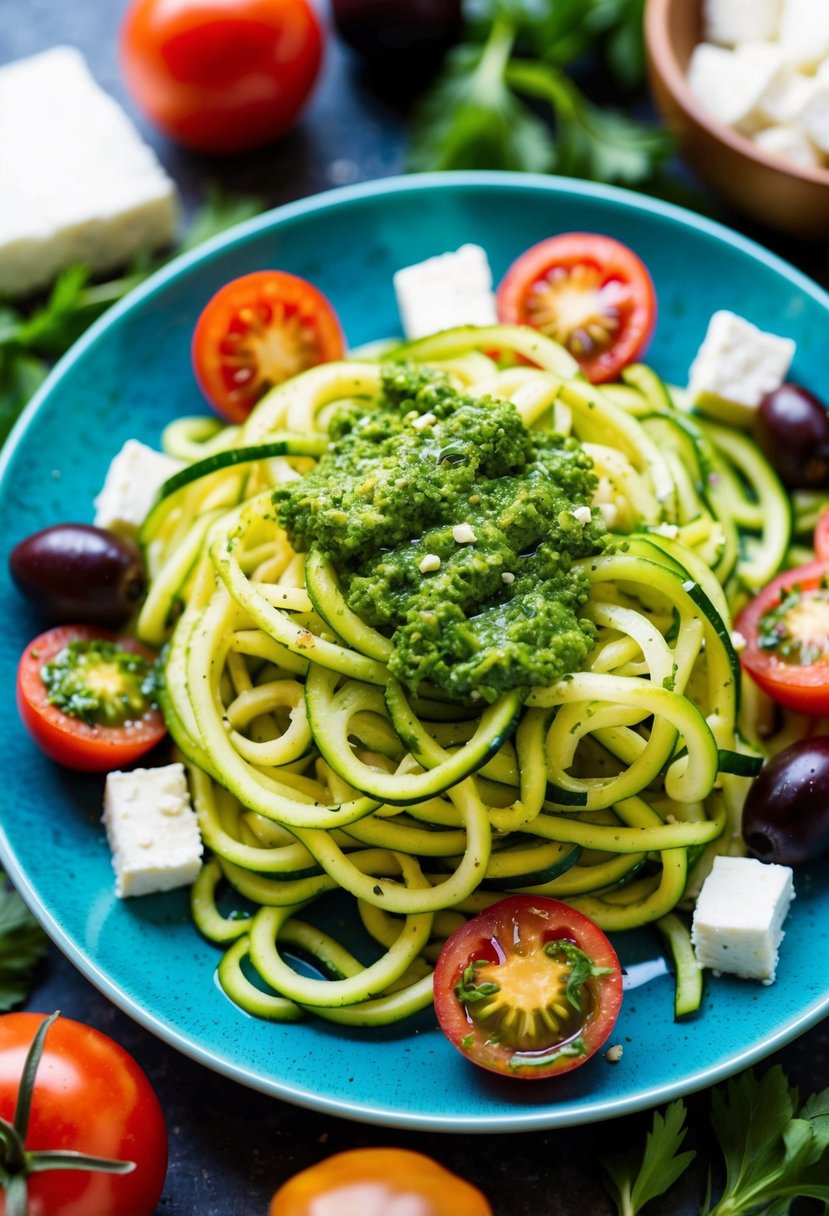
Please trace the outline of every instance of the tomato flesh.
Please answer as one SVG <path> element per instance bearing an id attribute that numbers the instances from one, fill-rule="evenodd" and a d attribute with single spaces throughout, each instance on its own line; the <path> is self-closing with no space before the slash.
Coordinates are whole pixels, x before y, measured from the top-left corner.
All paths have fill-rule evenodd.
<path id="1" fill-rule="evenodd" d="M 561 902 L 544 897 L 514 896 L 497 903 L 462 926 L 446 940 L 435 971 L 435 1005 L 439 1023 L 453 1045 L 475 1063 L 494 1072 L 522 1078 L 545 1078 L 575 1069 L 592 1056 L 611 1034 L 623 1000 L 621 970 L 615 951 L 603 932 L 588 918 Z"/>
<path id="2" fill-rule="evenodd" d="M 586 233 L 569 233 L 549 238 L 526 250 L 509 268 L 497 291 L 498 318 L 504 323 L 529 324 L 564 346 L 576 359 L 584 375 L 594 384 L 613 380 L 624 366 L 642 356 L 650 340 L 656 321 L 656 295 L 647 268 L 631 249 L 610 237 Z"/>
<path id="3" fill-rule="evenodd" d="M 829 562 L 829 508 L 824 508 L 819 517 L 815 528 L 813 544 L 817 560 L 825 562 Z"/>
<path id="4" fill-rule="evenodd" d="M 61 1017 L 48 1030 L 36 1076 L 26 1143 L 27 1150 L 73 1150 L 100 1157 L 135 1162 L 136 1169 L 122 1176 L 82 1170 L 48 1169 L 29 1176 L 28 1216 L 153 1216 L 161 1196 L 167 1171 L 168 1140 L 163 1112 L 148 1079 L 134 1059 L 116 1042 L 92 1027 Z M 38 1013 L 13 1013 L 0 1016 L 0 1117 L 12 1122 L 25 1056 L 45 1015 Z M 6 1200 L 0 1192 L 0 1216 L 6 1216 Z"/>
<path id="5" fill-rule="evenodd" d="M 736 631 L 746 640 L 740 656 L 743 667 L 758 685 L 779 704 L 803 714 L 819 716 L 829 713 L 829 561 L 819 560 L 779 575 L 745 607 L 735 622 Z"/>
<path id="6" fill-rule="evenodd" d="M 287 272 L 268 270 L 250 273 L 228 283 L 213 296 L 199 317 L 192 340 L 192 356 L 195 375 L 203 394 L 216 409 L 232 422 L 242 422 L 268 389 L 317 364 L 342 358 L 346 347 L 337 316 L 328 300 L 308 282 Z"/>
<path id="7" fill-rule="evenodd" d="M 125 83 L 137 105 L 157 127 L 178 144 L 209 154 L 237 153 L 269 143 L 286 133 L 297 119 L 317 79 L 322 60 L 323 30 L 311 0 L 130 0 L 120 32 L 120 62 Z"/>
<path id="8" fill-rule="evenodd" d="M 93 724 L 64 712 L 50 701 L 42 673 L 44 666 L 73 644 L 101 640 L 117 643 L 121 649 L 140 655 L 150 661 L 156 660 L 154 653 L 136 641 L 83 625 L 68 625 L 52 629 L 33 640 L 24 651 L 18 667 L 17 684 L 17 702 L 22 721 L 42 751 L 59 764 L 79 771 L 98 772 L 112 771 L 138 759 L 162 740 L 166 733 L 166 725 L 159 709 L 148 704 L 142 714 L 118 725 Z"/>
<path id="9" fill-rule="evenodd" d="M 268 1216 L 339 1216 L 344 1212 L 359 1212 L 361 1216 L 386 1216 L 392 1211 L 418 1216 L 492 1216 L 492 1208 L 479 1190 L 424 1154 L 404 1149 L 368 1148 L 346 1151 L 332 1156 L 293 1176 L 272 1197 Z"/>

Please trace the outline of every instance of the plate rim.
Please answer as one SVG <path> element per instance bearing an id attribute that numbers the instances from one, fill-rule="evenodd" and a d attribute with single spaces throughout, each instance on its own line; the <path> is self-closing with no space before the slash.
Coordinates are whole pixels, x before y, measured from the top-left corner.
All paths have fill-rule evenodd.
<path id="1" fill-rule="evenodd" d="M 768 1037 L 743 1051 L 659 1085 L 643 1085 L 629 1094 L 596 1100 L 580 1098 L 563 1103 L 558 1109 L 517 1106 L 507 1114 L 441 1115 L 411 1113 L 358 1101 L 320 1095 L 310 1088 L 274 1079 L 200 1045 L 172 1022 L 151 1012 L 117 983 L 68 934 L 44 905 L 21 867 L 0 820 L 0 858 L 7 875 L 57 947 L 93 985 L 127 1015 L 177 1051 L 204 1066 L 250 1088 L 315 1111 L 365 1123 L 408 1130 L 481 1134 L 552 1129 L 621 1117 L 707 1087 L 760 1060 L 804 1033 L 829 1012 L 829 989 Z M 791 263 L 725 224 L 672 203 L 642 195 L 628 189 L 574 179 L 527 173 L 475 170 L 392 176 L 329 189 L 273 208 L 219 234 L 194 249 L 171 259 L 99 318 L 58 361 L 14 425 L 0 454 L 0 484 L 4 484 L 8 467 L 24 440 L 33 419 L 65 373 L 125 315 L 184 273 L 265 232 L 316 213 L 387 195 L 483 186 L 535 193 L 539 190 L 567 198 L 590 197 L 638 214 L 651 214 L 724 242 L 776 273 L 813 298 L 829 315 L 829 292 Z"/>

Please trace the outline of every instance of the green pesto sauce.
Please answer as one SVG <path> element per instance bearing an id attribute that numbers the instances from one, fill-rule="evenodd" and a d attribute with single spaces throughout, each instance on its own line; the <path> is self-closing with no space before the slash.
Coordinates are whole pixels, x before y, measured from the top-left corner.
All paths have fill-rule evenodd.
<path id="1" fill-rule="evenodd" d="M 597 512 L 585 524 L 572 512 L 589 506 L 595 483 L 591 462 L 576 440 L 528 428 L 511 402 L 458 393 L 441 373 L 408 364 L 383 368 L 381 401 L 369 414 L 355 404 L 340 407 L 329 426 L 330 448 L 309 475 L 276 488 L 274 498 L 282 526 L 299 552 L 318 546 L 333 563 L 349 605 L 364 621 L 390 637 L 394 647 L 389 669 L 412 689 L 431 684 L 458 698 L 481 697 L 490 702 L 507 689 L 545 685 L 582 666 L 596 636 L 592 624 L 579 615 L 588 593 L 586 577 L 572 568 L 573 560 L 600 552 L 607 532 Z"/>

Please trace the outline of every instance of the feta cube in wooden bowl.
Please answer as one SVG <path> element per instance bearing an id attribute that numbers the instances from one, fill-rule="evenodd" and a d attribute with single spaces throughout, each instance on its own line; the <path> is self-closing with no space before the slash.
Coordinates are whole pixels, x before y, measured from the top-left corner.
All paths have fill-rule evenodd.
<path id="1" fill-rule="evenodd" d="M 806 240 L 829 241 L 829 3 L 825 0 L 646 0 L 645 29 L 650 83 L 655 105 L 678 138 L 681 152 L 699 177 L 732 206 L 763 225 Z"/>

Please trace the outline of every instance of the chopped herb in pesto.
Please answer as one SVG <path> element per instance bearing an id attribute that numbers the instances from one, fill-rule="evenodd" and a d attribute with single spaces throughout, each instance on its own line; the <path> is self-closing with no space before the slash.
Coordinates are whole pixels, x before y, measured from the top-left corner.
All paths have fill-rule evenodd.
<path id="1" fill-rule="evenodd" d="M 333 563 L 350 607 L 366 622 L 389 636 L 395 646 L 389 669 L 411 688 L 432 684 L 461 699 L 474 695 L 491 702 L 505 690 L 549 683 L 582 666 L 594 640 L 594 627 L 580 616 L 589 585 L 572 561 L 601 551 L 606 527 L 589 509 L 595 481 L 590 460 L 576 440 L 527 427 L 511 402 L 489 397 L 473 398 L 454 389 L 444 374 L 414 366 L 391 365 L 382 371 L 382 399 L 370 413 L 356 404 L 340 407 L 330 424 L 331 447 L 307 476 L 276 488 L 274 496 L 281 522 L 300 552 L 317 545 Z"/>
<path id="2" fill-rule="evenodd" d="M 71 642 L 41 668 L 41 677 L 47 692 L 47 701 L 69 716 L 80 719 L 92 726 L 117 726 L 139 719 L 157 705 L 157 666 L 142 655 L 123 648 L 115 642 L 102 639 Z"/>

